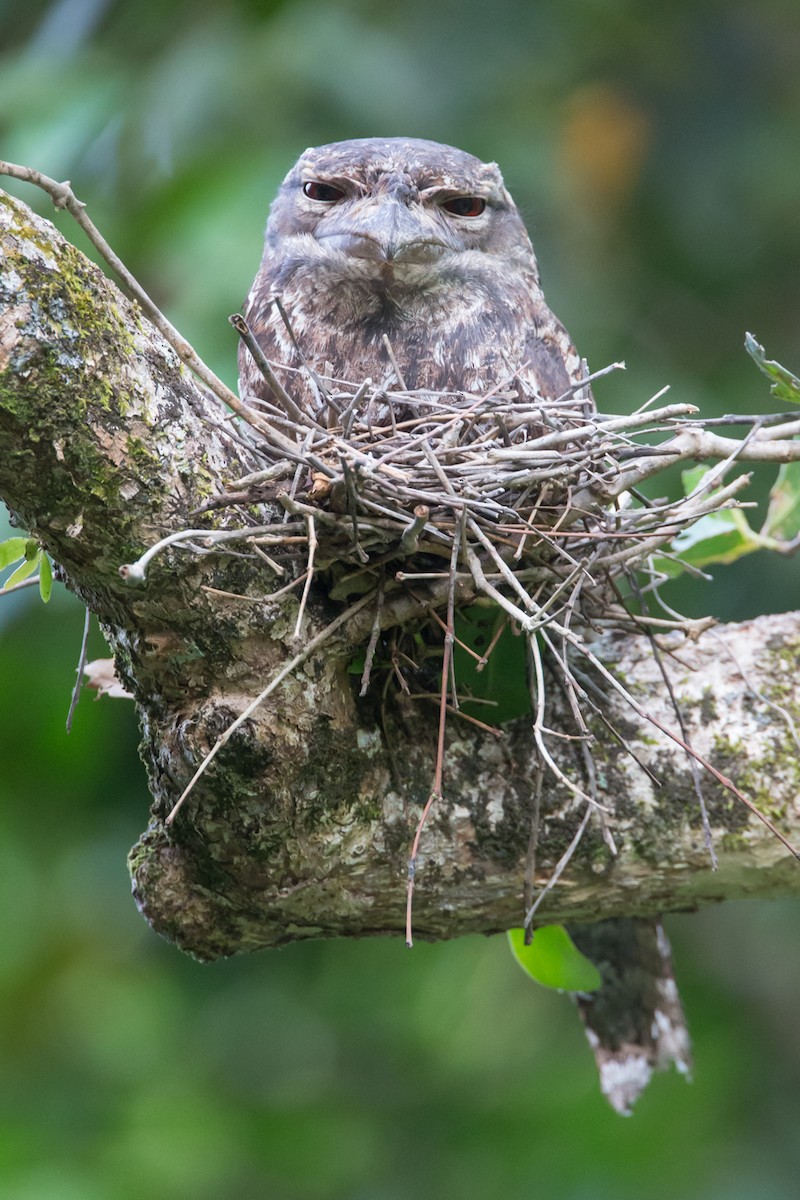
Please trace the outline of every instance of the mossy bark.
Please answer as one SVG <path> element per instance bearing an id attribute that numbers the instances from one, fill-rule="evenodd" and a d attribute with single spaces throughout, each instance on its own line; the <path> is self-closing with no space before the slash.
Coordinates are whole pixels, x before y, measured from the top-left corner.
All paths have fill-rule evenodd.
<path id="1" fill-rule="evenodd" d="M 346 666 L 369 635 L 371 615 L 363 610 L 270 696 L 220 752 L 171 827 L 164 819 L 209 748 L 299 647 L 293 636 L 297 595 L 268 598 L 281 585 L 261 558 L 170 549 L 154 562 L 144 589 L 125 586 L 118 569 L 167 533 L 221 520 L 191 515 L 213 492 L 258 464 L 245 445 L 226 436 L 224 411 L 188 375 L 161 336 L 94 266 L 23 205 L 0 193 L 0 490 L 16 519 L 54 556 L 68 585 L 98 614 L 115 649 L 118 670 L 138 704 L 153 805 L 150 825 L 130 855 L 135 897 L 153 927 L 202 959 L 308 938 L 395 933 L 403 927 L 407 856 L 414 825 L 430 788 L 435 752 L 435 720 L 409 705 L 359 702 Z M 576 920 L 689 908 L 723 898 L 800 893 L 800 867 L 738 801 L 711 780 L 705 787 L 720 869 L 711 872 L 688 762 L 679 747 L 611 698 L 607 715 L 659 780 L 658 788 L 601 728 L 595 733 L 600 793 L 619 853 L 613 858 L 592 822 L 566 873 L 539 910 L 542 920 Z M 429 939 L 519 925 L 536 756 L 528 718 L 508 725 L 501 739 L 455 718 L 447 731 L 444 800 L 433 812 L 423 837 L 415 893 L 415 933 Z M 800 614 L 727 627 L 680 647 L 668 665 L 694 747 L 730 776 L 797 841 L 800 837 L 800 766 L 790 715 L 797 717 Z M 663 725 L 676 726 L 646 640 L 608 638 L 597 650 Z M 570 793 L 550 786 L 544 794 L 536 881 L 543 885 L 573 834 L 582 812 Z M 306 642 L 343 611 L 320 582 L 312 588 L 302 636 Z M 415 605 L 399 601 L 385 610 L 384 625 L 408 619 Z M 219 595 L 221 590 L 248 596 L 247 602 Z M 266 503 L 260 521 L 278 516 Z"/>

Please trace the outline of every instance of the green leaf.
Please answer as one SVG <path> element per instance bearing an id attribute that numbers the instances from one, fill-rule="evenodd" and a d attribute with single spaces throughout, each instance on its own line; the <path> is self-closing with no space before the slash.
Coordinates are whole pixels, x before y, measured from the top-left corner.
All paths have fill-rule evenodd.
<path id="1" fill-rule="evenodd" d="M 800 461 L 781 465 L 769 497 L 769 504 L 764 526 L 761 532 L 764 537 L 769 537 L 781 541 L 791 541 L 800 531 Z"/>
<path id="2" fill-rule="evenodd" d="M 483 668 L 479 671 L 476 659 L 457 643 L 454 648 L 454 671 L 460 706 L 466 714 L 494 725 L 531 713 L 531 703 L 527 677 L 527 654 L 525 640 L 512 632 L 504 614 L 497 605 L 473 606 L 456 613 L 455 637 L 479 656 L 487 652 L 499 630 L 505 624 Z M 492 703 L 470 704 L 469 696 Z"/>
<path id="3" fill-rule="evenodd" d="M 711 468 L 705 465 L 698 465 L 681 472 L 681 481 L 684 495 L 688 496 L 698 487 L 702 480 Z"/>
<path id="4" fill-rule="evenodd" d="M 677 535 L 669 549 L 681 561 L 655 556 L 655 567 L 671 578 L 681 575 L 684 564 L 701 570 L 715 563 L 730 563 L 765 546 L 764 532 L 758 533 L 751 529 L 742 509 L 731 508 L 708 514 Z M 699 486 L 711 467 L 700 465 L 681 472 L 683 492 L 687 497 Z"/>
<path id="5" fill-rule="evenodd" d="M 0 542 L 0 571 L 20 559 L 25 557 L 28 540 L 26 537 L 15 536 Z"/>
<path id="6" fill-rule="evenodd" d="M 4 589 L 11 587 L 27 578 L 35 572 L 38 566 L 38 557 L 24 561 L 9 577 L 3 585 Z"/>
<path id="7" fill-rule="evenodd" d="M 51 563 L 46 553 L 43 550 L 40 554 L 39 567 L 40 572 L 39 577 L 39 590 L 41 599 L 44 603 L 48 603 L 52 594 L 53 577 Z"/>
<path id="8" fill-rule="evenodd" d="M 763 547 L 763 541 L 750 527 L 741 510 L 732 509 L 703 516 L 689 528 L 681 532 L 673 541 L 671 549 L 682 560 L 700 569 L 715 563 L 731 563 L 743 556 Z"/>
<path id="9" fill-rule="evenodd" d="M 525 931 L 521 929 L 508 930 L 508 938 L 512 953 L 519 964 L 528 975 L 541 985 L 563 991 L 582 992 L 594 991 L 600 988 L 602 981 L 599 971 L 577 948 L 564 927 L 559 924 L 537 929 L 530 944 L 525 946 Z"/>
<path id="10" fill-rule="evenodd" d="M 748 353 L 762 372 L 771 382 L 770 392 L 778 398 L 796 404 L 800 404 L 800 380 L 775 360 L 766 360 L 764 348 L 754 338 L 751 334 L 747 333 L 745 339 L 745 347 Z"/>

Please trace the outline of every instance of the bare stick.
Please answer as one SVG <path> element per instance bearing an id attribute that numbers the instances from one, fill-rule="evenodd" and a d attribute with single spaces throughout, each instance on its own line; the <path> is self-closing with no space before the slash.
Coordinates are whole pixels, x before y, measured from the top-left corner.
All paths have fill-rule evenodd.
<path id="1" fill-rule="evenodd" d="M 718 870 L 718 859 L 714 848 L 711 826 L 697 760 L 693 752 L 688 757 L 695 792 L 699 805 L 705 845 L 708 852 L 713 870 Z M 687 745 L 692 745 L 682 710 L 677 700 L 670 677 L 654 635 L 650 628 L 646 632 L 652 653 L 670 700 L 671 705 L 677 719 L 681 735 Z M 628 572 L 628 580 L 634 594 L 646 613 L 647 609 L 647 601 L 643 595 L 633 572 Z M 619 594 L 616 584 L 612 583 L 615 591 Z"/>
<path id="2" fill-rule="evenodd" d="M 672 730 L 665 726 L 643 708 L 627 690 L 577 636 L 566 630 L 560 630 L 561 634 L 603 675 L 642 719 L 657 728 L 699 762 L 724 788 L 736 796 L 778 839 L 795 858 L 800 859 L 800 853 L 776 827 L 764 813 L 723 774 Z"/>
<path id="3" fill-rule="evenodd" d="M 379 636 L 381 629 L 381 617 L 384 595 L 385 581 L 382 574 L 377 590 L 375 612 L 373 624 L 365 655 L 365 661 L 359 694 L 362 698 L 368 691 L 372 666 Z"/>
<path id="4" fill-rule="evenodd" d="M 771 700 L 755 687 L 745 671 L 739 659 L 734 653 L 726 641 L 714 632 L 713 637 L 734 663 L 746 687 L 757 699 L 767 707 L 778 713 L 786 725 L 800 756 L 800 734 L 791 713 L 784 707 L 776 702 Z"/>
<path id="5" fill-rule="evenodd" d="M 367 378 L 356 391 L 341 415 L 341 423 L 343 434 L 345 438 L 349 437 L 351 428 L 357 409 L 367 390 L 371 385 L 371 379 Z"/>
<path id="6" fill-rule="evenodd" d="M 557 883 L 573 856 L 582 838 L 592 813 L 592 802 L 587 798 L 588 802 L 576 833 L 548 879 L 545 885 L 524 916 L 524 927 L 530 927 L 536 912 L 547 895 Z"/>
<path id="7" fill-rule="evenodd" d="M 309 515 L 307 519 L 308 535 L 308 556 L 305 582 L 298 610 L 297 618 L 293 635 L 294 640 L 299 640 L 301 626 L 313 577 L 315 552 L 318 546 L 314 517 Z"/>
<path id="8" fill-rule="evenodd" d="M 541 655 L 536 635 L 532 635 L 527 639 L 535 675 L 535 720 L 533 728 L 535 742 L 540 755 L 555 778 L 577 797 L 585 801 L 591 806 L 605 812 L 607 811 L 596 799 L 588 795 L 585 791 L 566 776 L 550 754 L 544 738 L 545 730 L 544 720 L 546 695 Z"/>
<path id="9" fill-rule="evenodd" d="M 148 564 L 158 554 L 171 545 L 187 542 L 191 539 L 201 539 L 211 545 L 216 545 L 238 540 L 245 540 L 256 535 L 280 531 L 280 526 L 270 525 L 268 526 L 253 526 L 230 530 L 198 529 L 185 529 L 169 535 L 153 545 L 133 563 L 120 566 L 119 573 L 122 579 L 133 586 L 141 585 L 145 582 Z"/>
<path id="10" fill-rule="evenodd" d="M 420 534 L 430 517 L 430 511 L 428 507 L 420 504 L 413 509 L 413 521 L 403 530 L 399 549 L 402 554 L 410 555 L 417 551 Z"/>
<path id="11" fill-rule="evenodd" d="M 540 826 L 540 806 L 542 786 L 544 775 L 544 765 L 541 759 L 537 758 L 534 781 L 531 811 L 531 824 L 525 864 L 524 879 L 523 902 L 524 910 L 528 911 L 532 903 L 536 869 L 536 857 L 538 846 Z M 531 933 L 528 925 L 526 935 L 526 944 L 529 944 Z"/>
<path id="12" fill-rule="evenodd" d="M 298 356 L 303 368 L 317 388 L 321 396 L 325 401 L 330 402 L 330 397 L 321 377 L 318 373 L 309 363 L 305 356 L 297 339 L 286 311 L 279 297 L 275 295 L 271 300 L 277 309 L 291 341 L 294 349 Z"/>
<path id="13" fill-rule="evenodd" d="M 288 417 L 301 427 L 305 427 L 310 422 L 316 425 L 319 424 L 300 408 L 282 386 L 244 317 L 239 313 L 231 315 L 228 319 L 244 343 L 275 398 L 283 408 Z"/>
<path id="14" fill-rule="evenodd" d="M 0 587 L 0 596 L 9 595 L 17 591 L 32 587 L 37 587 L 41 584 L 39 574 L 37 574 L 9 586 Z"/>
<path id="15" fill-rule="evenodd" d="M 396 378 L 401 390 L 406 391 L 408 390 L 404 377 L 400 369 L 395 356 L 388 336 L 384 334 L 382 340 L 384 346 L 386 350 Z"/>
<path id="16" fill-rule="evenodd" d="M 83 674 L 86 663 L 88 639 L 90 630 L 91 612 L 87 606 L 85 613 L 83 631 L 75 682 L 72 691 L 70 704 L 66 721 L 66 732 L 70 734 L 74 715 L 78 703 L 83 682 Z"/>

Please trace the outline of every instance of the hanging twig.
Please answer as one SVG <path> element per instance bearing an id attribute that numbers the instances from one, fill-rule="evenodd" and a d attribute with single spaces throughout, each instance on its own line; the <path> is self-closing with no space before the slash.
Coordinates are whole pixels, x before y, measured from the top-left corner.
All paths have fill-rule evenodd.
<path id="1" fill-rule="evenodd" d="M 532 793 L 530 829 L 523 880 L 523 908 L 526 913 L 530 910 L 533 899 L 533 891 L 535 886 L 536 860 L 540 829 L 540 815 L 542 784 L 544 777 L 544 762 L 537 756 Z M 525 943 L 529 945 L 532 938 L 532 927 L 529 922 L 525 927 Z"/>
<path id="2" fill-rule="evenodd" d="M 587 796 L 587 802 L 582 819 L 574 836 L 542 889 L 527 911 L 524 918 L 524 927 L 528 929 L 531 925 L 536 912 L 546 897 L 560 879 L 578 847 L 587 826 L 593 810 L 593 803 Z"/>
<path id="3" fill-rule="evenodd" d="M 87 650 L 91 619 L 91 612 L 87 606 L 85 612 L 83 630 L 75 683 L 73 687 L 66 722 L 66 733 L 70 734 L 74 715 L 80 696 L 80 692 L 83 685 L 83 677 L 87 656 Z"/>
<path id="4" fill-rule="evenodd" d="M 361 678 L 360 697 L 364 697 L 369 689 L 371 671 L 381 627 L 381 618 L 383 607 L 385 580 L 382 574 L 376 592 L 375 611 L 372 629 L 365 653 L 365 660 Z"/>

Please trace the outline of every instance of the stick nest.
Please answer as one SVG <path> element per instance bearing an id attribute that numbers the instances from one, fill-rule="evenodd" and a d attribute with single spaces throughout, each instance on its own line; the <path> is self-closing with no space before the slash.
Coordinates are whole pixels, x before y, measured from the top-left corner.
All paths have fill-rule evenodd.
<path id="1" fill-rule="evenodd" d="M 609 418 L 598 413 L 587 381 L 556 401 L 540 399 L 514 379 L 484 395 L 370 389 L 369 385 L 334 391 L 316 377 L 314 411 L 259 402 L 259 414 L 292 437 L 258 442 L 268 467 L 231 486 L 230 501 L 277 498 L 290 516 L 303 520 L 315 544 L 315 570 L 332 569 L 331 596 L 340 600 L 378 586 L 428 586 L 444 597 L 443 579 L 458 586 L 456 603 L 469 602 L 479 593 L 493 599 L 527 634 L 577 617 L 639 629 L 644 624 L 695 631 L 696 626 L 669 613 L 649 618 L 640 600 L 668 576 L 669 544 L 700 517 L 731 505 L 733 490 L 703 486 L 677 501 L 654 502 L 641 495 L 634 484 L 675 460 L 669 448 L 647 444 L 680 428 L 695 410 L 690 405 L 672 405 Z M 639 572 L 637 614 L 629 615 L 620 599 L 634 570 Z M 297 524 L 286 533 L 296 543 Z"/>

